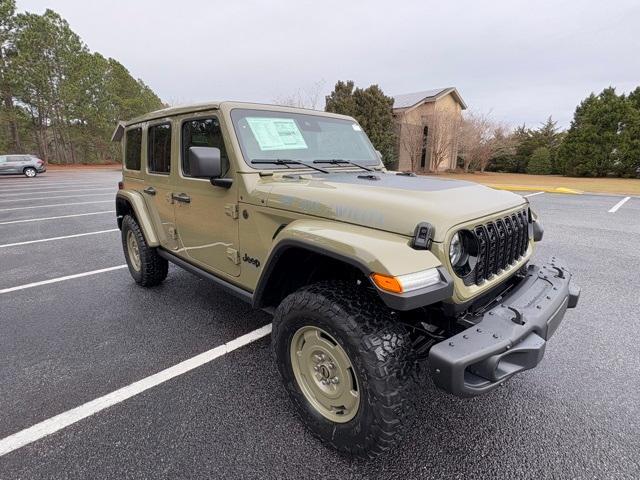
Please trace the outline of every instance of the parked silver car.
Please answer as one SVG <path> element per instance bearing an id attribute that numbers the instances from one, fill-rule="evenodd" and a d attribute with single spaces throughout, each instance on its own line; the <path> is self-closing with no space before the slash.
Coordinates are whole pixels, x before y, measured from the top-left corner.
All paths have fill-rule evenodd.
<path id="1" fill-rule="evenodd" d="M 34 155 L 22 154 L 16 154 L 12 155 L 0 155 L 0 175 L 13 174 L 23 174 L 28 177 L 31 178 L 35 177 L 38 173 L 42 173 L 46 171 L 45 162 Z"/>

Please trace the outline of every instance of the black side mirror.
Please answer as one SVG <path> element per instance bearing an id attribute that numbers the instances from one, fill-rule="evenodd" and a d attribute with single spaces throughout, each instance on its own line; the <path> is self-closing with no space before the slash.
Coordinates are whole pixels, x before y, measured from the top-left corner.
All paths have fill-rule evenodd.
<path id="1" fill-rule="evenodd" d="M 198 178 L 218 178 L 222 175 L 221 156 L 221 152 L 219 148 L 211 147 L 195 147 L 193 146 L 189 148 L 189 161 L 191 176 Z"/>
<path id="2" fill-rule="evenodd" d="M 212 185 L 225 188 L 229 188 L 232 184 L 232 179 L 228 178 L 220 178 L 223 174 L 222 169 L 221 150 L 216 147 L 192 147 L 188 150 L 190 169 L 192 177 L 201 178 L 209 178 Z"/>

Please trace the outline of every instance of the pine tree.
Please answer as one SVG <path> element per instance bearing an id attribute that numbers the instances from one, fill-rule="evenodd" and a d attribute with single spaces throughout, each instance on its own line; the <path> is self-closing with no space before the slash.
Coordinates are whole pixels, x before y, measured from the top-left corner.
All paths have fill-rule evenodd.
<path id="1" fill-rule="evenodd" d="M 626 99 L 627 105 L 626 114 L 622 122 L 620 140 L 620 144 L 618 150 L 618 162 L 616 166 L 616 173 L 621 176 L 628 177 L 636 177 L 640 168 L 640 87 L 638 87 L 628 95 Z"/>
<path id="2" fill-rule="evenodd" d="M 619 174 L 628 170 L 625 166 L 624 157 L 625 146 L 623 141 L 628 131 L 626 124 L 634 121 L 633 109 L 630 101 L 624 95 L 618 96 L 613 87 L 609 87 L 596 96 L 592 94 L 583 101 L 577 108 L 569 130 L 559 150 L 558 159 L 564 173 L 568 175 L 587 176 L 595 176 L 599 177 L 611 174 Z"/>
<path id="3" fill-rule="evenodd" d="M 543 146 L 544 147 L 539 147 L 534 151 L 529 160 L 527 168 L 527 173 L 532 174 L 543 175 L 547 175 L 552 173 L 552 167 L 551 156 L 550 152 L 548 148 Z"/>
<path id="4" fill-rule="evenodd" d="M 338 81 L 331 94 L 327 96 L 325 110 L 329 112 L 338 113 L 354 117 L 360 124 L 369 137 L 375 148 L 381 152 L 384 164 L 389 166 L 395 162 L 395 138 L 393 116 L 392 117 L 393 98 L 386 96 L 378 85 L 372 85 L 365 89 L 354 88 L 354 81 Z"/>
<path id="5" fill-rule="evenodd" d="M 42 15 L 27 13 L 15 14 L 15 3 L 10 0 L 0 0 L 0 146 L 7 150 L 35 153 L 44 159 L 59 163 L 92 162 L 119 159 L 119 150 L 109 139 L 117 121 L 134 117 L 163 106 L 160 100 L 147 85 L 131 76 L 124 66 L 112 59 L 107 59 L 97 53 L 92 53 L 62 17 L 49 9 Z"/>

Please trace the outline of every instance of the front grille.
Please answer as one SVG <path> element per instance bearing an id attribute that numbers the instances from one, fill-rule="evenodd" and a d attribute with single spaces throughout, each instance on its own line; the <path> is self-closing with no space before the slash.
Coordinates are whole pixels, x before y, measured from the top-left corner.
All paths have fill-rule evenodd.
<path id="1" fill-rule="evenodd" d="M 522 210 L 505 217 L 474 227 L 472 231 L 476 237 L 478 248 L 477 264 L 474 270 L 467 278 L 467 283 L 479 285 L 520 260 L 526 254 L 528 243 L 528 216 L 526 210 Z"/>

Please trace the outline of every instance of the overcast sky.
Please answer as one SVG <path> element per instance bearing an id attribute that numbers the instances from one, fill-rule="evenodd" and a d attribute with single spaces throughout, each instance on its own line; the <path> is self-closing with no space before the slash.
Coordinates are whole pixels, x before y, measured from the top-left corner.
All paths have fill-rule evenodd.
<path id="1" fill-rule="evenodd" d="M 93 1 L 70 0 L 17 0 L 19 10 L 42 13 L 48 6 L 62 15 L 92 50 L 121 61 L 135 77 L 143 79 L 164 101 L 174 104 L 208 100 L 245 100 L 271 103 L 300 89 L 313 89 L 314 84 L 324 79 L 326 95 L 338 79 L 353 79 L 359 87 L 377 83 L 389 95 L 455 85 L 471 109 L 491 113 L 495 119 L 514 125 L 525 122 L 534 127 L 551 115 L 566 127 L 578 102 L 592 91 L 598 92 L 610 85 L 626 92 L 640 85 L 640 2 L 636 0 L 536 0 L 436 1 L 293 0 L 285 1 L 127 0 Z"/>

